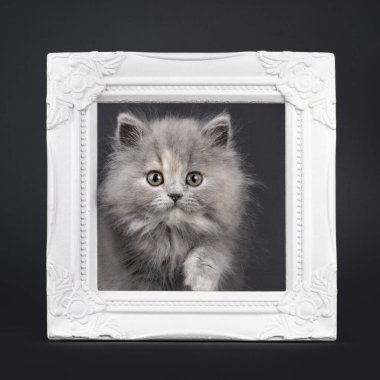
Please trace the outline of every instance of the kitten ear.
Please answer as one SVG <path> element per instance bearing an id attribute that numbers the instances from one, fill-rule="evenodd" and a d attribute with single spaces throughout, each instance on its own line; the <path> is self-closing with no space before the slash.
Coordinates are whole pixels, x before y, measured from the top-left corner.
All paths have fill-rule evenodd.
<path id="1" fill-rule="evenodd" d="M 137 145 L 144 132 L 145 126 L 144 122 L 130 112 L 126 112 L 118 115 L 116 135 L 117 140 L 124 146 L 133 146 Z"/>
<path id="2" fill-rule="evenodd" d="M 229 113 L 223 112 L 215 117 L 204 125 L 202 132 L 205 136 L 209 137 L 212 141 L 212 146 L 219 146 L 223 147 L 227 145 L 231 135 L 231 119 Z"/>

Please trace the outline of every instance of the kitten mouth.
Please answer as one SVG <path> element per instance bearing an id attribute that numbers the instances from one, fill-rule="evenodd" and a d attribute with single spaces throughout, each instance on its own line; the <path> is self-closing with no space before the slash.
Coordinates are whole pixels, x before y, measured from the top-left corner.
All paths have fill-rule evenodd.
<path id="1" fill-rule="evenodd" d="M 174 203 L 173 204 L 170 209 L 171 210 L 175 211 L 176 210 L 182 210 L 182 207 L 176 202 Z"/>

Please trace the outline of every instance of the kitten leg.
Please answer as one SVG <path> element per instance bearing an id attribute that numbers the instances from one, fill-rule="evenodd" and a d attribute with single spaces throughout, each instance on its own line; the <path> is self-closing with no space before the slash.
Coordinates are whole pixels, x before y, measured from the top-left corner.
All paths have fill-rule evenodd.
<path id="1" fill-rule="evenodd" d="M 195 291 L 213 291 L 217 290 L 223 273 L 227 271 L 229 266 L 229 252 L 224 252 L 216 251 L 212 248 L 208 247 L 198 247 L 190 251 L 183 265 L 184 279 L 184 285 Z"/>

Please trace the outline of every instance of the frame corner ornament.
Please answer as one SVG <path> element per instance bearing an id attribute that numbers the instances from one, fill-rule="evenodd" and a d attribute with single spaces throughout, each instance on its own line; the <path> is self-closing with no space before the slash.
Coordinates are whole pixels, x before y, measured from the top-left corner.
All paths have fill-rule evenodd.
<path id="1" fill-rule="evenodd" d="M 103 339 L 107 338 L 114 339 L 122 339 L 123 335 L 119 330 L 115 321 L 101 313 L 106 311 L 106 304 L 95 291 L 91 290 L 83 283 L 79 281 L 75 281 L 71 273 L 62 267 L 48 260 L 47 267 L 47 284 L 48 312 L 51 317 L 56 318 L 63 318 L 65 322 L 69 322 L 70 338 L 80 338 Z"/>
<path id="2" fill-rule="evenodd" d="M 124 57 L 124 53 L 120 52 L 94 52 L 90 53 L 53 54 L 48 57 L 47 79 L 48 83 L 47 90 L 47 130 L 70 119 L 73 109 L 81 111 L 87 108 L 104 90 L 106 86 L 104 77 L 113 75 L 119 67 Z"/>
<path id="3" fill-rule="evenodd" d="M 296 109 L 303 111 L 310 108 L 313 119 L 325 125 L 331 129 L 336 129 L 335 105 L 336 101 L 335 92 L 335 80 L 334 57 L 332 53 L 309 53 L 283 52 L 276 52 L 258 51 L 257 55 L 267 74 L 279 77 L 276 83 L 277 90 L 283 95 L 286 102 L 291 103 Z"/>
<path id="4" fill-rule="evenodd" d="M 315 336 L 314 332 L 318 323 L 324 320 L 331 320 L 335 318 L 336 314 L 336 296 L 337 292 L 336 285 L 336 266 L 332 264 L 324 267 L 315 272 L 310 283 L 305 282 L 301 282 L 295 285 L 293 290 L 287 291 L 277 305 L 277 309 L 280 314 L 269 321 L 264 327 L 259 335 L 259 340 L 278 339 L 332 339 L 332 334 L 325 337 Z"/>

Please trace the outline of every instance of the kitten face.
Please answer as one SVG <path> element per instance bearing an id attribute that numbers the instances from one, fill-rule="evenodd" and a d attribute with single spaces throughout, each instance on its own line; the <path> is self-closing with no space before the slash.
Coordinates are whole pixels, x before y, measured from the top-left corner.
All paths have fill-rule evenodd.
<path id="1" fill-rule="evenodd" d="M 189 213 L 198 211 L 204 207 L 202 200 L 202 190 L 204 191 L 207 186 L 207 176 L 204 182 L 204 174 L 200 172 L 200 167 L 195 170 L 191 169 L 196 166 L 191 160 L 191 152 L 183 152 L 180 154 L 169 147 L 163 147 L 162 151 L 158 149 L 155 152 L 156 157 L 152 157 L 152 159 L 145 162 L 146 172 L 147 172 L 145 185 L 151 193 L 153 198 L 149 204 L 152 208 L 152 212 L 170 211 L 172 213 L 181 214 L 176 210 L 181 210 Z M 155 181 L 149 181 L 150 178 L 154 179 L 159 178 Z M 152 149 L 155 149 L 153 145 Z"/>
<path id="2" fill-rule="evenodd" d="M 230 121 L 228 115 L 223 114 L 206 123 L 193 119 L 167 118 L 151 121 L 141 120 L 130 114 L 120 114 L 115 152 L 110 163 L 110 168 L 103 193 L 103 197 L 120 224 L 126 223 L 130 232 L 136 232 L 140 229 L 146 228 L 147 224 L 156 225 L 162 222 L 169 226 L 181 227 L 185 225 L 206 231 L 215 229 L 218 225 L 216 221 L 225 219 L 232 220 L 237 213 L 238 205 L 242 198 L 244 179 L 238 167 L 238 160 L 234 151 L 230 146 Z"/>

